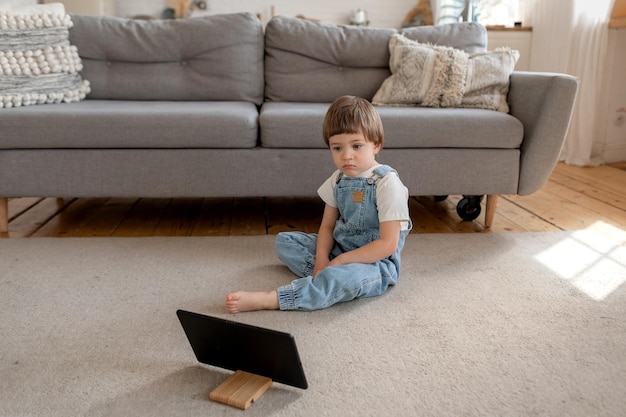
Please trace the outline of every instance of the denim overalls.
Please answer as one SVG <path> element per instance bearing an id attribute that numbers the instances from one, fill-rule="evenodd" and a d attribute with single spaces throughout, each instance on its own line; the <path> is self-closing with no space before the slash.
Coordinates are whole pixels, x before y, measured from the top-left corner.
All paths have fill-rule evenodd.
<path id="1" fill-rule="evenodd" d="M 357 263 L 328 267 L 319 273 L 314 279 L 311 275 L 315 265 L 317 234 L 309 234 L 301 232 L 283 232 L 278 234 L 276 240 L 276 249 L 279 257 L 293 273 L 301 278 L 277 289 L 280 310 L 313 310 L 325 308 L 337 303 L 363 297 L 370 297 L 382 295 L 390 285 L 395 285 L 399 277 L 400 265 L 400 253 L 403 247 L 408 230 L 401 232 L 397 249 L 391 257 L 369 264 Z M 334 195 L 338 206 L 340 217 L 336 223 L 333 234 L 336 243 L 330 254 L 330 260 L 342 253 L 358 248 L 379 238 L 379 224 L 376 200 L 376 182 L 394 169 L 388 166 L 382 165 L 375 169 L 371 178 L 340 176 L 334 190 Z"/>

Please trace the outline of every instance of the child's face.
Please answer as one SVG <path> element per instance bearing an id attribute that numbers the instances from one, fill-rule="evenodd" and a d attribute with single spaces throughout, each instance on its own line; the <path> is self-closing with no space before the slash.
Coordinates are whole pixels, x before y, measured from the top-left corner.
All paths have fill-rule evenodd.
<path id="1" fill-rule="evenodd" d="M 377 164 L 375 158 L 380 149 L 380 145 L 369 141 L 360 133 L 346 133 L 332 136 L 329 139 L 329 146 L 335 166 L 347 176 L 355 176 Z"/>

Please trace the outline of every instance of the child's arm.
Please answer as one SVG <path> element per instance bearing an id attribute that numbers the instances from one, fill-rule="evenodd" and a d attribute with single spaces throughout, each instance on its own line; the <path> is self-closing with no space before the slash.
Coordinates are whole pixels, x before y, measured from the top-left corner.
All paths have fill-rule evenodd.
<path id="1" fill-rule="evenodd" d="M 336 221 L 339 217 L 339 212 L 337 208 L 326 204 L 318 233 L 316 252 L 316 262 L 313 273 L 314 276 L 329 265 L 330 262 L 329 257 L 331 251 L 334 245 L 333 233 Z"/>
<path id="2" fill-rule="evenodd" d="M 397 250 L 401 228 L 401 221 L 385 221 L 380 224 L 380 238 L 352 251 L 346 252 L 333 259 L 328 265 L 331 266 L 353 263 L 371 263 L 379 261 L 392 255 Z"/>

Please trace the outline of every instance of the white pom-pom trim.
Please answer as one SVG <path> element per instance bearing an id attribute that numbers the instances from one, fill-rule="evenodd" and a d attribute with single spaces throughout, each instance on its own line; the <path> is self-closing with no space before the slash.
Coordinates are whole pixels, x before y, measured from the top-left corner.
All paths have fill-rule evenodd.
<path id="1" fill-rule="evenodd" d="M 82 70 L 82 62 L 78 54 L 77 48 L 73 45 L 58 45 L 53 47 L 47 47 L 43 50 L 40 49 L 32 51 L 0 51 L 0 75 L 35 75 L 53 73 L 75 73 Z"/>
<path id="2" fill-rule="evenodd" d="M 71 28 L 73 25 L 71 18 L 68 14 L 57 14 L 21 15 L 12 14 L 5 11 L 0 11 L 0 30 L 26 30 L 46 28 L 61 27 Z"/>
<path id="3" fill-rule="evenodd" d="M 0 108 L 8 108 L 26 106 L 40 104 L 67 103 L 75 102 L 85 99 L 86 95 L 90 93 L 91 90 L 89 81 L 83 80 L 81 86 L 77 89 L 60 92 L 45 94 L 39 94 L 35 93 L 29 94 L 21 94 L 0 96 Z"/>

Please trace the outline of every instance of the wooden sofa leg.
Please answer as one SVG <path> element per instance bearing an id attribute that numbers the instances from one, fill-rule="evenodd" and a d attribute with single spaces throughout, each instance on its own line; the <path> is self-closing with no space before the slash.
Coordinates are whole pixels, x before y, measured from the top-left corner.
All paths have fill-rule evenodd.
<path id="1" fill-rule="evenodd" d="M 4 233 L 8 232 L 8 198 L 4 197 L 0 197 L 0 233 Z"/>
<path id="2" fill-rule="evenodd" d="M 497 203 L 498 199 L 498 195 L 487 195 L 486 203 L 485 222 L 485 228 L 490 228 L 492 224 L 495 213 Z"/>

